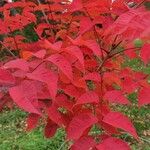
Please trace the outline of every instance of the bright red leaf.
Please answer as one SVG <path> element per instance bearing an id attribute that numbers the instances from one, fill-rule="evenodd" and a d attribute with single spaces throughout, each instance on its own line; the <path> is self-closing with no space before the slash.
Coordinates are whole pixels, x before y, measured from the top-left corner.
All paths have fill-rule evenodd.
<path id="1" fill-rule="evenodd" d="M 25 71 L 29 71 L 29 65 L 27 61 L 23 59 L 16 59 L 11 61 L 10 61 L 3 66 L 6 68 L 14 68 L 19 69 Z"/>
<path id="2" fill-rule="evenodd" d="M 80 138 L 86 129 L 90 127 L 96 123 L 98 122 L 96 121 L 98 121 L 96 117 L 95 118 L 92 114 L 86 113 L 82 113 L 84 114 L 81 114 L 77 116 L 74 117 L 69 124 L 68 128 L 67 129 L 67 138 L 70 139 L 74 139 L 76 140 Z"/>
<path id="3" fill-rule="evenodd" d="M 27 123 L 27 127 L 26 130 L 29 131 L 30 131 L 36 127 L 40 118 L 40 116 L 36 114 L 32 114 L 32 113 L 28 115 L 26 123 Z"/>
<path id="4" fill-rule="evenodd" d="M 55 55 L 51 55 L 48 59 L 47 57 L 47 60 L 53 63 L 58 66 L 59 70 L 60 69 L 71 81 L 73 77 L 72 71 L 72 68 L 70 64 L 66 59 L 66 57 L 65 59 L 62 55 L 58 54 L 53 54 Z"/>
<path id="5" fill-rule="evenodd" d="M 99 98 L 97 94 L 96 93 L 92 91 L 89 91 L 85 93 L 78 98 L 76 105 L 84 104 L 91 103 L 98 103 L 99 102 Z"/>
<path id="6" fill-rule="evenodd" d="M 146 65 L 150 60 L 150 44 L 145 44 L 142 48 L 140 52 L 140 54 L 141 58 Z"/>
<path id="7" fill-rule="evenodd" d="M 28 112 L 33 113 L 40 115 L 41 115 L 41 114 L 37 108 L 34 106 L 38 104 L 33 105 L 35 104 L 33 103 L 37 103 L 37 99 L 36 90 L 34 86 L 28 81 L 26 81 L 20 85 L 16 86 L 13 87 L 9 89 L 9 92 L 11 97 L 16 104 L 21 108 Z"/>
<path id="8" fill-rule="evenodd" d="M 145 87 L 141 88 L 138 94 L 138 99 L 139 101 L 138 100 L 139 106 L 147 105 L 145 104 L 150 104 L 150 87 Z"/>
<path id="9" fill-rule="evenodd" d="M 126 131 L 132 135 L 133 135 L 137 140 L 138 136 L 134 127 L 130 120 L 125 116 L 121 113 L 119 112 L 112 112 L 108 113 L 106 116 L 105 115 L 103 120 L 106 124 L 107 123 L 117 128 L 119 128 Z"/>
<path id="10" fill-rule="evenodd" d="M 104 99 L 107 99 L 109 102 L 114 103 L 125 104 L 129 104 L 129 100 L 128 102 L 127 98 L 125 98 L 125 97 L 121 91 L 117 90 L 113 90 L 111 91 L 107 91 L 104 96 Z"/>
<path id="11" fill-rule="evenodd" d="M 46 83 L 48 87 L 50 94 L 53 100 L 54 98 L 55 100 L 55 97 L 57 93 L 57 86 L 58 78 L 57 74 L 53 73 L 55 72 L 49 71 L 51 70 L 37 68 L 34 72 L 30 73 L 27 74 L 28 78 L 40 81 Z"/>
<path id="12" fill-rule="evenodd" d="M 108 137 L 110 138 L 107 138 L 103 141 L 97 146 L 95 147 L 99 150 L 131 150 L 127 143 L 126 143 L 120 139 L 119 139 L 112 137 Z"/>
<path id="13" fill-rule="evenodd" d="M 96 144 L 96 143 L 92 137 L 88 136 L 84 137 L 82 137 L 74 143 L 72 147 L 71 146 L 71 150 L 89 150 L 93 148 Z"/>
<path id="14" fill-rule="evenodd" d="M 57 124 L 56 124 L 50 120 L 48 118 L 48 121 L 46 125 L 44 130 L 44 134 L 46 138 L 50 138 L 54 136 L 56 132 L 58 127 Z"/>
<path id="15" fill-rule="evenodd" d="M 11 73 L 7 70 L 0 68 L 0 84 L 14 84 L 15 83 L 15 79 Z"/>

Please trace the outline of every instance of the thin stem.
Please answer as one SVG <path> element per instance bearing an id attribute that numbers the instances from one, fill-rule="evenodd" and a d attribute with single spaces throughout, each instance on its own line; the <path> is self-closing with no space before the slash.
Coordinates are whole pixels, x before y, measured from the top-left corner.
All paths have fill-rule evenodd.
<path id="1" fill-rule="evenodd" d="M 119 42 L 117 42 L 119 43 L 114 46 L 113 45 L 110 51 L 111 51 L 111 52 L 117 48 L 122 42 L 122 41 Z"/>
<path id="2" fill-rule="evenodd" d="M 97 69 L 97 71 L 101 71 L 102 69 L 102 68 L 107 60 L 123 52 L 128 50 L 139 49 L 140 47 L 136 48 L 128 48 L 118 52 L 111 55 L 108 54 L 104 59 L 100 65 Z"/>
<path id="3" fill-rule="evenodd" d="M 41 10 L 43 15 L 45 19 L 47 24 L 50 24 L 48 25 L 51 26 L 51 25 L 45 12 L 43 8 L 41 6 Z M 50 28 L 52 27 L 49 27 L 50 30 L 52 35 L 54 35 L 53 30 Z M 38 4 L 41 5 L 41 4 L 40 0 L 37 0 Z"/>
<path id="4" fill-rule="evenodd" d="M 112 57 L 125 51 L 138 49 L 142 47 L 137 47 L 139 48 L 128 48 L 118 52 L 111 55 L 110 54 L 111 59 Z"/>
<path id="5" fill-rule="evenodd" d="M 8 52 L 10 54 L 16 59 L 17 58 L 11 51 L 11 50 L 6 47 L 2 42 L 1 40 L 0 42 L 2 45 Z"/>
<path id="6" fill-rule="evenodd" d="M 150 140 L 148 140 L 142 137 L 139 137 L 139 139 L 146 142 L 150 144 Z M 121 133 L 126 135 L 127 136 L 131 136 L 131 135 L 125 132 L 121 132 Z"/>
<path id="7" fill-rule="evenodd" d="M 146 0 L 144 0 L 137 5 L 136 4 L 134 8 L 137 8 L 143 4 Z"/>
<path id="8" fill-rule="evenodd" d="M 108 56 L 106 56 L 100 65 L 97 69 L 97 71 L 101 71 L 103 66 L 107 60 L 108 58 Z"/>
<path id="9" fill-rule="evenodd" d="M 115 43 L 117 40 L 119 35 L 117 34 L 114 39 L 113 43 Z"/>
<path id="10" fill-rule="evenodd" d="M 38 67 L 44 63 L 46 62 L 44 61 L 43 61 L 37 65 L 31 72 L 31 73 L 35 71 Z"/>
<path id="11" fill-rule="evenodd" d="M 50 21 L 49 23 L 48 18 L 45 12 L 41 6 L 41 10 L 44 16 L 47 23 L 48 24 L 50 25 Z M 41 5 L 41 4 L 40 0 L 37 0 L 38 4 Z"/>

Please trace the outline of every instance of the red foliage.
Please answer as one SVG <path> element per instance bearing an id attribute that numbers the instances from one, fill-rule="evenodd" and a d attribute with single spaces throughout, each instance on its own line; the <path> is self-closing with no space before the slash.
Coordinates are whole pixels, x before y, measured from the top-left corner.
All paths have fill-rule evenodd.
<path id="1" fill-rule="evenodd" d="M 27 121 L 27 130 L 31 130 L 36 127 L 40 119 L 45 123 L 45 136 L 48 138 L 53 136 L 59 127 L 65 127 L 68 140 L 74 140 L 74 144 L 71 148 L 72 150 L 89 149 L 107 150 L 111 149 L 122 150 L 130 150 L 129 146 L 120 139 L 112 137 L 114 133 L 121 134 L 120 129 L 124 130 L 138 139 L 136 131 L 130 120 L 120 112 L 113 112 L 110 107 L 111 103 L 124 104 L 131 104 L 126 97 L 128 93 L 138 92 L 139 107 L 150 103 L 150 86 L 147 81 L 149 76 L 147 75 L 122 66 L 127 56 L 131 58 L 140 58 L 146 66 L 150 60 L 149 42 L 150 32 L 150 13 L 143 4 L 147 0 L 136 0 L 132 1 L 118 0 L 111 2 L 111 0 L 73 0 L 72 3 L 67 0 L 48 0 L 44 3 L 34 0 L 21 0 L 16 2 L 6 4 L 0 8 L 1 15 L 0 24 L 0 32 L 3 36 L 1 43 L 1 51 L 4 50 L 8 55 L 0 65 L 0 109 L 12 101 L 21 108 L 29 113 Z M 93 137 L 88 135 L 93 125 L 96 125 L 104 130 L 105 134 L 104 138 L 99 137 L 100 143 L 96 143 Z M 33 29 L 32 34 L 34 33 L 38 37 L 35 43 L 25 36 L 23 30 L 32 25 Z M 143 47 L 135 47 L 133 41 L 139 37 L 144 43 Z"/>

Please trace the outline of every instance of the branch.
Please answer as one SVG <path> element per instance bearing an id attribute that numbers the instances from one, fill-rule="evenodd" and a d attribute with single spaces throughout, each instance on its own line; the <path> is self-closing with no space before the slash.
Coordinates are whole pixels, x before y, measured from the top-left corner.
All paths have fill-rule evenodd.
<path id="1" fill-rule="evenodd" d="M 112 55 L 108 54 L 104 59 L 100 65 L 97 69 L 97 71 L 101 71 L 102 69 L 102 68 L 107 60 L 123 52 L 129 50 L 138 49 L 142 47 L 137 47 L 139 48 L 128 48 L 113 54 Z"/>

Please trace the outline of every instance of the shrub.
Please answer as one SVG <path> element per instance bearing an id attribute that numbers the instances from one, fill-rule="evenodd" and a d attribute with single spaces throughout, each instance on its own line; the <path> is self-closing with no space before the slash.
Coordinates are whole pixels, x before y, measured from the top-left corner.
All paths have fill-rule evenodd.
<path id="1" fill-rule="evenodd" d="M 73 142 L 71 150 L 86 150 L 90 149 L 107 150 L 111 149 L 126 150 L 130 149 L 127 143 L 120 139 L 115 137 L 115 135 L 121 135 L 123 130 L 131 134 L 134 138 L 138 140 L 138 136 L 134 127 L 128 117 L 119 112 L 112 110 L 112 104 L 128 105 L 132 106 L 131 102 L 127 99 L 128 94 L 135 92 L 138 96 L 138 103 L 139 107 L 150 103 L 150 86 L 148 82 L 149 75 L 144 73 L 135 71 L 123 65 L 127 58 L 138 58 L 144 65 L 148 65 L 150 58 L 149 45 L 150 23 L 150 13 L 148 7 L 149 1 L 135 0 L 131 1 L 117 0 L 113 2 L 106 0 L 101 1 L 97 0 L 92 1 L 88 0 L 73 0 L 73 3 L 66 0 L 47 0 L 43 1 L 37 0 L 22 0 L 11 3 L 8 3 L 0 8 L 1 16 L 0 22 L 1 46 L 1 52 L 0 85 L 0 95 L 1 101 L 0 106 L 1 110 L 5 106 L 12 107 L 14 103 L 19 107 L 28 112 L 27 125 L 27 130 L 32 130 L 38 125 L 40 120 L 45 124 L 44 135 L 48 138 L 53 136 L 58 128 L 63 127 L 66 131 L 67 135 L 66 140 Z M 91 135 L 91 129 L 95 127 L 103 131 L 98 135 Z M 136 39 L 140 39 L 140 44 L 133 44 Z"/>

